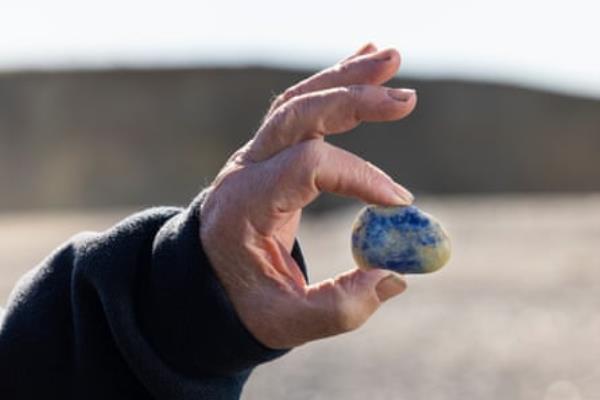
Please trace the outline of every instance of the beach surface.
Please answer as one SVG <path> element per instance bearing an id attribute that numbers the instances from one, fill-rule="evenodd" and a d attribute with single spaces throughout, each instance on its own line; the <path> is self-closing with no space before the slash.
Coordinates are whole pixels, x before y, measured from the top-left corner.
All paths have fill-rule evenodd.
<path id="1" fill-rule="evenodd" d="M 430 275 L 407 277 L 408 289 L 404 294 L 388 302 L 358 331 L 299 347 L 283 358 L 259 367 L 249 380 L 242 397 L 246 400 L 281 399 L 342 399 L 346 400 L 411 399 L 541 399 L 545 400 L 600 399 L 600 204 L 600 194 L 582 195 L 484 196 L 422 197 L 415 204 L 442 220 L 452 239 L 453 255 L 447 267 Z M 87 212 L 29 212 L 0 214 L 0 304 L 5 304 L 11 289 L 19 277 L 72 235 L 80 231 L 105 229 L 134 210 L 111 210 Z M 304 219 L 299 237 L 307 260 L 311 282 L 325 279 L 353 267 L 349 241 L 351 227 L 358 207 Z"/>

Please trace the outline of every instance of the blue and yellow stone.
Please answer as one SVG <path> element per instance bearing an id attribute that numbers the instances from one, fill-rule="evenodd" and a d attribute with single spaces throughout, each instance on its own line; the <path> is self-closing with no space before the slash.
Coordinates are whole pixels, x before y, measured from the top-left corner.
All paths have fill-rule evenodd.
<path id="1" fill-rule="evenodd" d="M 440 269 L 448 260 L 450 256 L 450 242 L 447 234 L 439 222 L 433 217 L 414 206 L 384 207 L 371 205 L 364 208 L 359 214 L 353 226 L 352 239 L 352 250 L 354 258 L 360 268 L 384 268 L 400 273 L 428 273 Z"/>

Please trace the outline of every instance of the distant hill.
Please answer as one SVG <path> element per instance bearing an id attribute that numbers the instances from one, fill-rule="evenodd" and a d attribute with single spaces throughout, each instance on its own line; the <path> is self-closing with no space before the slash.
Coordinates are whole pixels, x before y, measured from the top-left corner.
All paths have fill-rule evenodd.
<path id="1" fill-rule="evenodd" d="M 229 153 L 246 141 L 256 129 L 271 97 L 311 72 L 255 68 L 232 69 L 138 70 L 3 73 L 0 77 L 0 210 L 32 208 L 103 207 L 119 205 L 184 204 L 214 175 Z M 413 115 L 400 122 L 381 124 L 364 124 L 352 133 L 335 137 L 331 141 L 374 162 L 417 193 L 479 193 L 600 190 L 600 101 L 576 98 L 519 88 L 472 82 L 403 80 L 392 84 L 417 88 L 420 102 Z M 340 203 L 327 196 L 316 208 L 321 208 Z"/>

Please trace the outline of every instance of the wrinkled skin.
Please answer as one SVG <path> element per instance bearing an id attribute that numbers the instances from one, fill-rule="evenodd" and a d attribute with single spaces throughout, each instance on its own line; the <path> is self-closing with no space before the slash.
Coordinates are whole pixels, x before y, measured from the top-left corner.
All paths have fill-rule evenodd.
<path id="1" fill-rule="evenodd" d="M 286 349 L 317 339 L 354 330 L 365 322 L 385 300 L 404 291 L 407 286 L 402 276 L 383 270 L 363 270 L 355 268 L 327 281 L 307 285 L 297 264 L 290 255 L 299 225 L 302 209 L 311 202 L 323 191 L 354 197 L 368 203 L 383 205 L 406 205 L 412 202 L 412 195 L 378 168 L 353 154 L 324 142 L 325 135 L 347 132 L 363 121 L 393 121 L 407 116 L 416 106 L 416 94 L 412 90 L 387 88 L 381 85 L 392 78 L 400 64 L 400 56 L 395 49 L 378 50 L 373 44 L 366 44 L 356 53 L 335 65 L 291 87 L 275 99 L 253 139 L 231 156 L 212 184 L 201 208 L 201 240 L 215 271 L 241 320 L 258 341 L 271 348 Z"/>

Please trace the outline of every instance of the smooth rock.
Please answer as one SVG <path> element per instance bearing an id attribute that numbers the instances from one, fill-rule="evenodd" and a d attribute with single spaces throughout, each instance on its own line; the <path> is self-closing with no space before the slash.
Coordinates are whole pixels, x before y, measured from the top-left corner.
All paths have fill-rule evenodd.
<path id="1" fill-rule="evenodd" d="M 433 217 L 414 206 L 385 207 L 370 205 L 361 210 L 354 224 L 352 234 L 352 250 L 354 258 L 360 268 L 382 268 L 392 270 L 399 273 L 428 273 L 440 269 L 448 260 L 450 256 L 450 243 L 448 235 L 439 222 Z"/>

